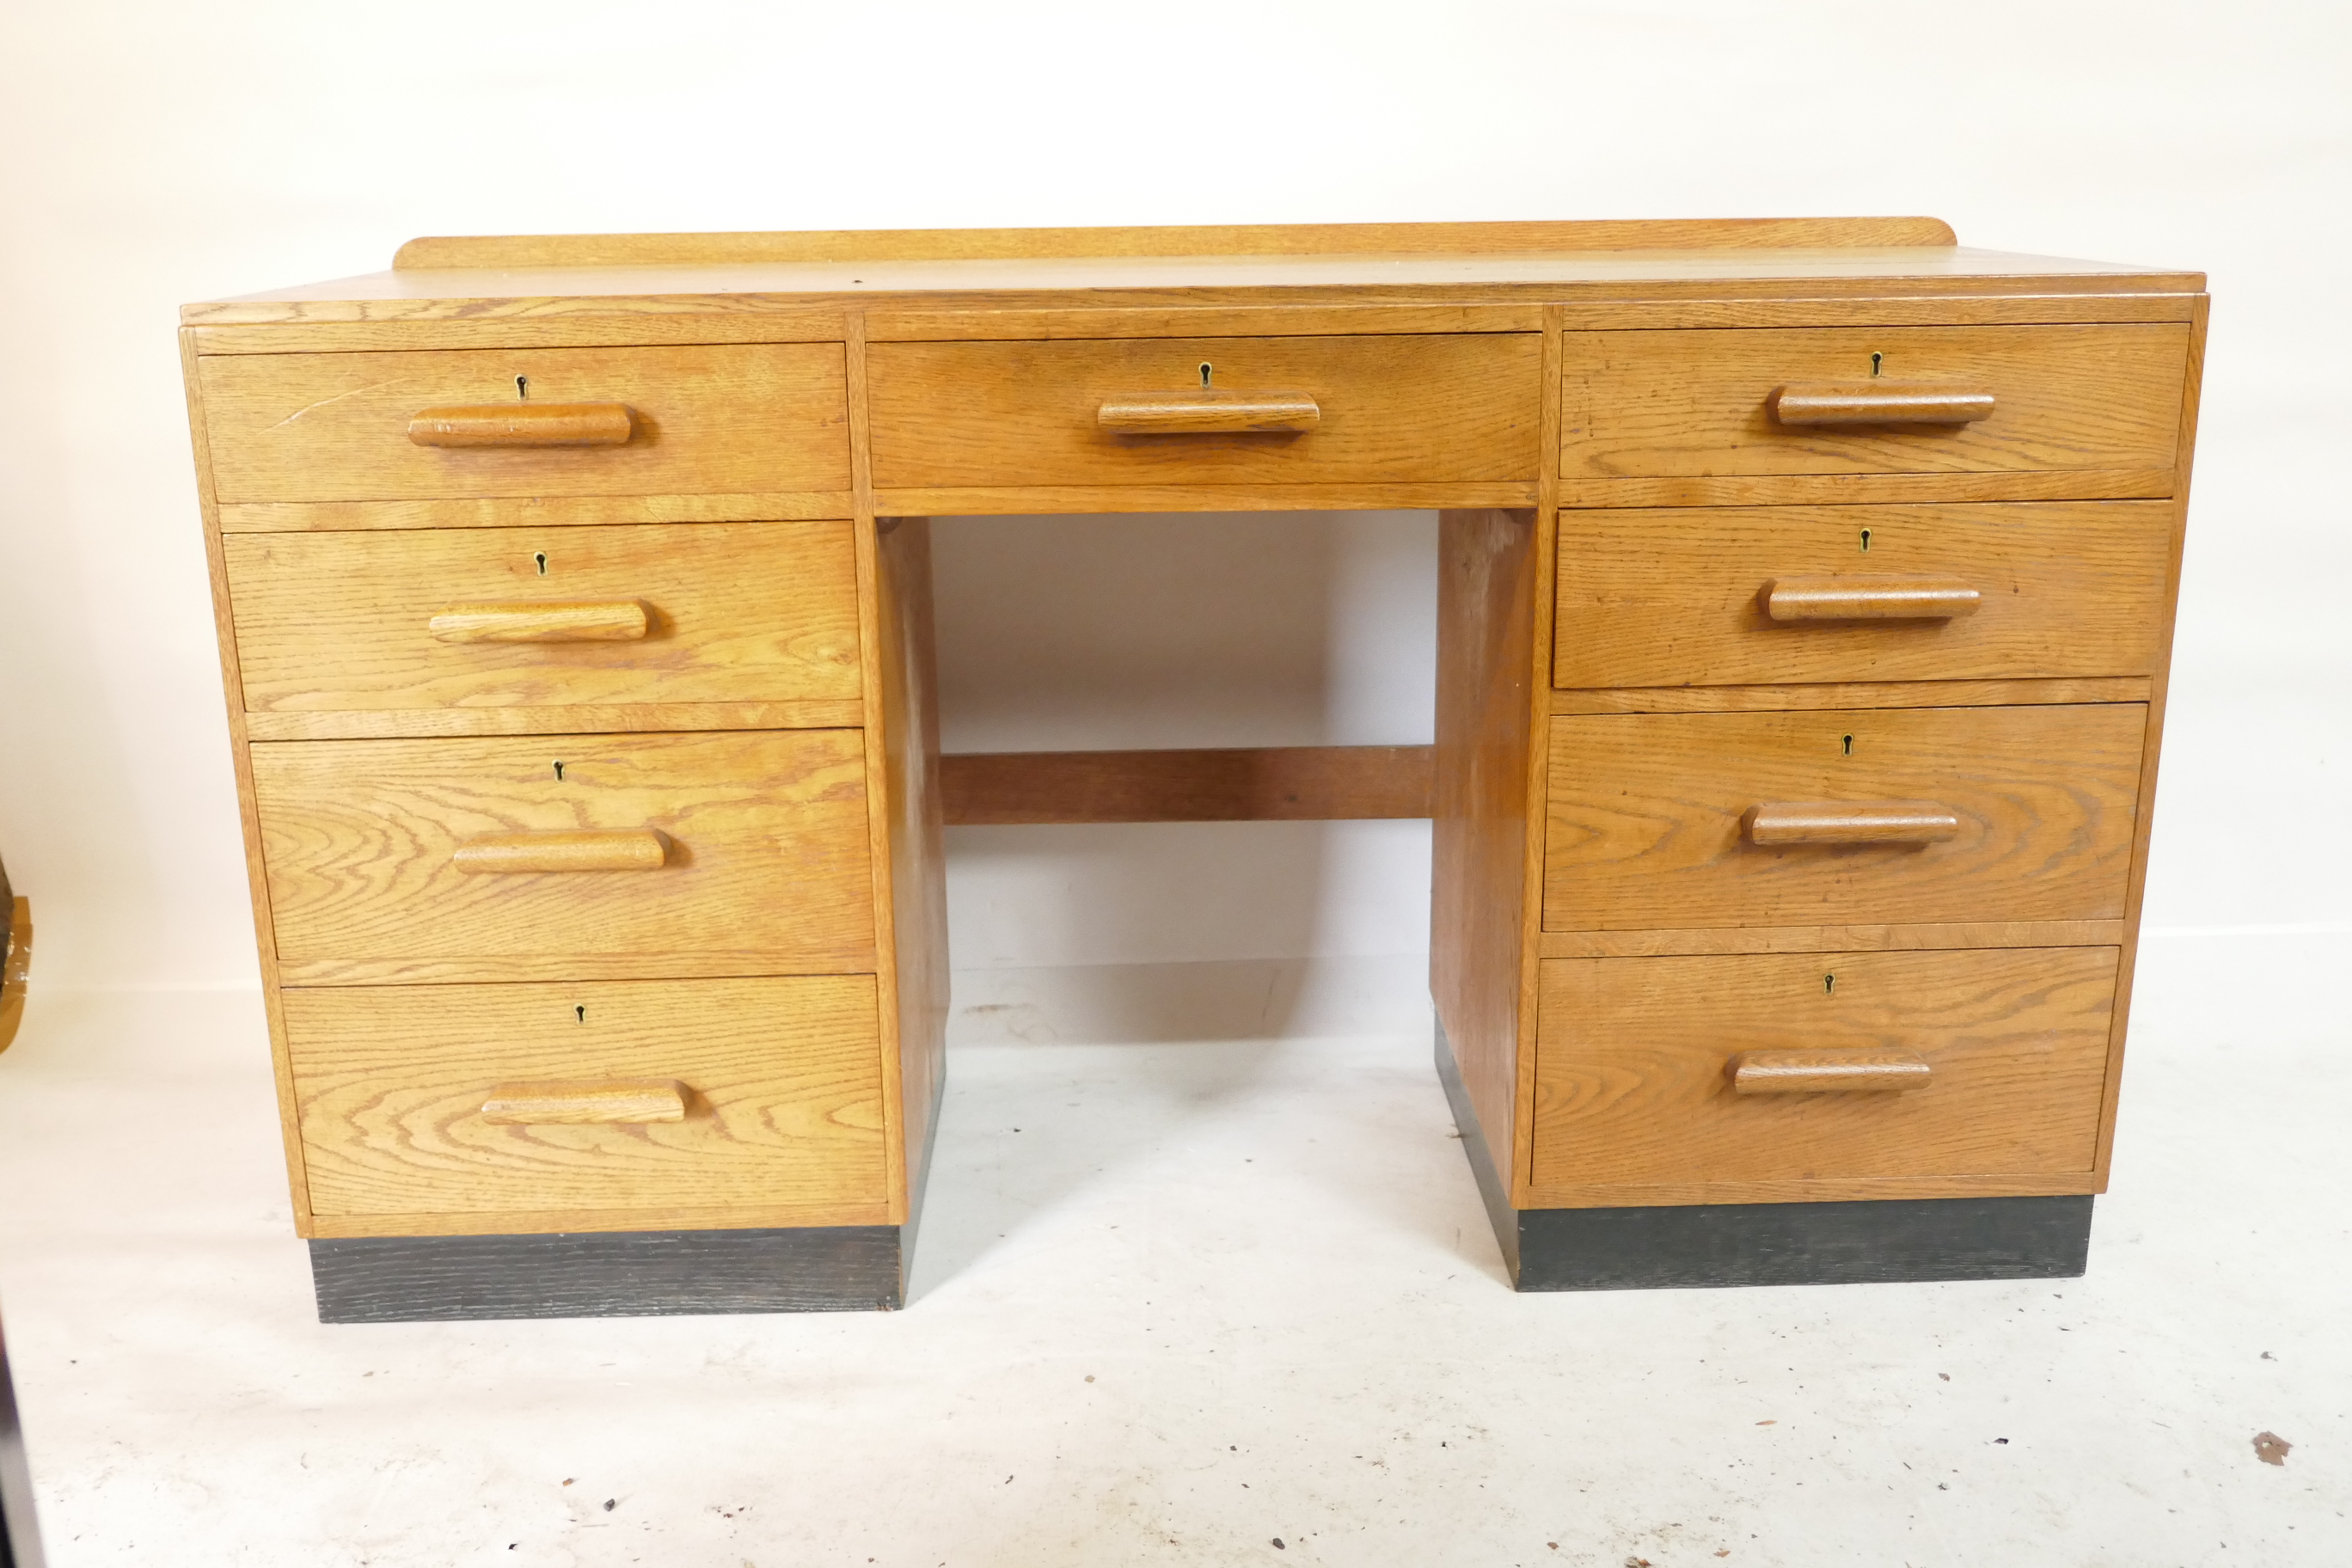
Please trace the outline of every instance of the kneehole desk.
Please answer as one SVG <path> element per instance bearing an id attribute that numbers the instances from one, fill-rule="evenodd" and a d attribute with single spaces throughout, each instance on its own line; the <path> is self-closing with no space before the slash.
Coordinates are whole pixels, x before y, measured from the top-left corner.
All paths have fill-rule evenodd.
<path id="1" fill-rule="evenodd" d="M 1525 1289 L 2076 1274 L 2109 1163 L 2171 639 L 2207 304 L 2201 275 L 1965 250 L 1933 219 L 486 237 L 412 241 L 388 273 L 185 308 L 181 341 L 294 1207 L 326 1321 L 874 1308 L 899 1305 L 942 1081 L 948 972 L 940 838 L 946 823 L 1433 816 L 1437 1064 L 1512 1277 Z M 926 519 L 936 515 L 1406 509 L 1440 515 L 1438 700 L 1434 746 L 940 756 Z"/>

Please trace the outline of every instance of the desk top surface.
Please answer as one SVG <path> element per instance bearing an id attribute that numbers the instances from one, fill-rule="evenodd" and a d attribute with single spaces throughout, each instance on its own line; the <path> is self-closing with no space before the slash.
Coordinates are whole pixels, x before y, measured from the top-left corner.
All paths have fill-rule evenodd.
<path id="1" fill-rule="evenodd" d="M 404 247 L 393 270 L 183 307 L 187 325 L 450 318 L 509 310 L 533 301 L 593 300 L 599 310 L 715 311 L 886 305 L 996 310 L 1223 304 L 1520 306 L 1547 300 L 1706 296 L 1766 298 L 1898 292 L 1908 295 L 2200 292 L 2205 279 L 2194 272 L 1959 247 L 1937 220 L 1895 218 L 1529 224 L 1270 226 L 1244 228 L 926 231 L 420 239 Z"/>

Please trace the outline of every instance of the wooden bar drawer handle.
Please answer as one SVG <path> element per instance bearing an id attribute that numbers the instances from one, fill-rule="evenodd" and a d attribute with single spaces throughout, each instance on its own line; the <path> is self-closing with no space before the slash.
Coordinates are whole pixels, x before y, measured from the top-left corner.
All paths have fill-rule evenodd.
<path id="1" fill-rule="evenodd" d="M 1778 623 L 1869 620 L 1916 620 L 1948 619 L 1975 615 L 1981 605 L 1981 594 L 1972 586 L 1950 579 L 1857 575 L 1776 578 L 1764 584 L 1758 599 L 1767 617 Z"/>
<path id="2" fill-rule="evenodd" d="M 1988 419 L 1995 410 L 1994 395 L 1940 385 L 1885 383 L 1864 383 L 1840 385 L 1785 385 L 1774 391 L 1767 405 L 1778 424 L 1801 426 L 1865 425 L 1954 425 Z"/>
<path id="3" fill-rule="evenodd" d="M 676 1080 L 591 1080 L 501 1084 L 491 1090 L 481 1109 L 482 1120 L 499 1124 L 635 1124 L 683 1121 L 686 1114 L 688 1091 Z"/>
<path id="4" fill-rule="evenodd" d="M 1759 846 L 1923 845 L 1953 839 L 1960 829 L 1958 815 L 1940 804 L 1918 801 L 1771 803 L 1754 805 L 1745 814 L 1743 825 L 1748 840 Z"/>
<path id="5" fill-rule="evenodd" d="M 1839 1049 L 1769 1049 L 1741 1052 L 1731 1058 L 1727 1069 L 1735 1093 L 1744 1095 L 1829 1092 L 1896 1092 L 1926 1087 L 1932 1079 L 1932 1067 L 1917 1054 L 1905 1050 Z"/>
<path id="6" fill-rule="evenodd" d="M 647 605 L 637 600 L 604 602 L 472 604 L 452 605 L 434 615 L 428 622 L 428 632 L 437 640 L 453 643 L 514 642 L 602 642 L 643 640 L 651 627 Z"/>
<path id="7" fill-rule="evenodd" d="M 1295 393 L 1242 393 L 1206 388 L 1195 391 L 1118 395 L 1105 400 L 1097 410 L 1098 426 L 1115 434 L 1136 436 L 1306 431 L 1319 423 L 1320 409 L 1314 396 Z"/>
<path id="8" fill-rule="evenodd" d="M 519 404 L 439 406 L 424 409 L 412 417 L 407 427 L 408 439 L 415 445 L 440 447 L 546 447 L 619 446 L 628 443 L 634 429 L 631 408 L 620 404 Z"/>
<path id="9" fill-rule="evenodd" d="M 488 834 L 469 838 L 456 848 L 451 861 L 458 871 L 472 874 L 624 871 L 645 871 L 661 868 L 667 862 L 670 840 L 657 829 L 613 831 L 566 830 Z"/>

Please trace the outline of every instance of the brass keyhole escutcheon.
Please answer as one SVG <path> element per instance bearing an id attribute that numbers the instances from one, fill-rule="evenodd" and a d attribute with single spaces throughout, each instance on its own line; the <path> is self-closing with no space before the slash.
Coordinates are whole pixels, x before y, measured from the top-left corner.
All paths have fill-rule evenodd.
<path id="1" fill-rule="evenodd" d="M 1833 994 L 1836 977 L 1833 973 L 1826 973 L 1823 977 L 1824 994 Z"/>
<path id="2" fill-rule="evenodd" d="M 563 782 L 565 763 L 556 760 L 552 764 L 554 777 L 557 782 Z"/>
<path id="3" fill-rule="evenodd" d="M 527 375 L 519 374 L 514 378 L 519 400 L 527 400 L 529 395 L 529 381 Z"/>
<path id="4" fill-rule="evenodd" d="M 1868 552 L 1871 547 L 1872 534 L 1872 530 L 1865 528 L 1860 531 L 1860 548 L 1862 552 Z M 542 574 L 544 570 L 543 562 L 544 558 L 542 556 Z"/>
<path id="5" fill-rule="evenodd" d="M 1842 746 L 1843 755 L 1852 756 L 1854 738 L 1853 734 L 1849 733 L 1842 736 Z"/>
<path id="6" fill-rule="evenodd" d="M 1202 362 L 1198 367 L 1201 386 L 1204 389 L 1211 387 L 1213 373 L 1213 364 L 1209 362 Z"/>
<path id="7" fill-rule="evenodd" d="M 584 1024 L 585 1016 L 585 1009 L 584 1005 L 574 1005 L 575 1023 Z"/>
<path id="8" fill-rule="evenodd" d="M 1881 377 L 1884 356 L 1883 353 L 1874 352 L 1871 355 L 1871 374 L 1874 378 Z"/>
<path id="9" fill-rule="evenodd" d="M 545 552 L 537 552 L 533 555 L 537 574 L 541 576 L 548 575 L 548 557 Z"/>

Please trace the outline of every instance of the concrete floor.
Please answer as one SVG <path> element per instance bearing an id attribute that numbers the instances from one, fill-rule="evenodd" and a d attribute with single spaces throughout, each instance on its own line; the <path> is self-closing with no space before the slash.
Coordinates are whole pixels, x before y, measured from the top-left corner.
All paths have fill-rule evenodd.
<path id="1" fill-rule="evenodd" d="M 983 1044 L 957 1048 L 911 1306 L 899 1314 L 320 1328 L 287 1215 L 257 1001 L 238 994 L 39 995 L 0 1072 L 0 1281 L 53 1568 L 100 1564 L 889 1565 L 1052 1568 L 1139 1563 L 1540 1564 L 2339 1564 L 2352 1561 L 2352 1272 L 2346 1267 L 2352 1060 L 2335 1025 L 2211 1035 L 2192 995 L 2147 1027 L 2147 999 L 2200 967 L 2166 962 L 2147 984 L 2113 1193 L 2101 1202 L 2087 1279 L 2051 1282 L 1526 1297 L 1509 1293 L 1418 1030 L 1195 1045 Z M 2251 1439 L 2267 1430 L 2294 1445 L 2282 1466 L 2258 1462 Z"/>

